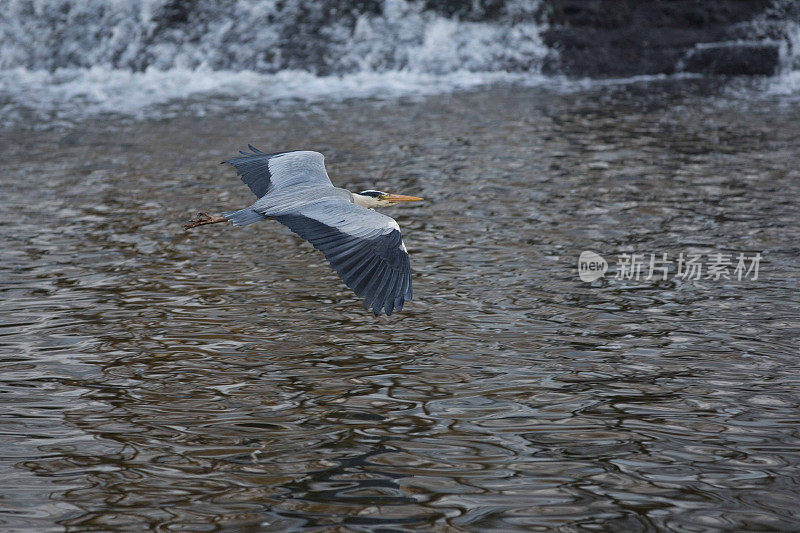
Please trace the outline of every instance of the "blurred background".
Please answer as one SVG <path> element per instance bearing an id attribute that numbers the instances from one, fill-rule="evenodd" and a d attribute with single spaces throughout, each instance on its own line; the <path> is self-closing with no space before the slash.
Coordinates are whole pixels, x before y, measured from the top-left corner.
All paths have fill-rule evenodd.
<path id="1" fill-rule="evenodd" d="M 5 0 L 0 6 L 0 392 L 3 402 L 0 450 L 0 529 L 11 531 L 531 531 L 790 531 L 797 530 L 800 312 L 798 249 L 800 178 L 800 8 L 792 1 L 589 0 L 357 1 Z M 373 188 L 425 197 L 418 205 L 384 210 L 401 225 L 414 270 L 415 298 L 400 314 L 375 319 L 330 270 L 319 253 L 277 223 L 181 230 L 194 214 L 245 207 L 253 198 L 231 168 L 218 164 L 250 143 L 266 151 L 309 149 L 323 152 L 334 184 L 354 190 Z M 616 258 L 632 254 L 762 256 L 758 278 L 681 278 L 671 264 L 668 279 L 625 279 Z M 578 278 L 577 257 L 587 249 L 606 257 L 611 269 L 591 284 Z"/>
<path id="2" fill-rule="evenodd" d="M 428 94 L 499 81 L 541 85 L 564 77 L 618 77 L 688 74 L 779 76 L 767 89 L 776 93 L 797 90 L 800 47 L 798 6 L 793 1 L 749 0 L 632 2 L 627 0 L 525 0 L 427 1 L 379 0 L 271 1 L 141 0 L 129 3 L 104 0 L 11 0 L 4 2 L 0 30 L 0 117 L 5 122 L 27 124 L 36 119 L 74 118 L 104 112 L 120 112 L 137 116 L 162 116 L 165 110 L 152 108 L 178 100 L 195 102 L 194 110 L 206 110 L 222 104 L 243 106 L 292 99 L 310 100 Z"/>

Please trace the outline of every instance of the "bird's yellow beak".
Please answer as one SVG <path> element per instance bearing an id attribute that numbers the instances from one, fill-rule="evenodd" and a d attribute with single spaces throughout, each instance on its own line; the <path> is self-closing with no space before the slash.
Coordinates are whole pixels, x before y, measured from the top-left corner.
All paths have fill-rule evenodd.
<path id="1" fill-rule="evenodd" d="M 380 199 L 395 202 L 399 202 L 420 201 L 424 199 L 417 197 L 404 195 L 390 194 L 385 194 Z"/>

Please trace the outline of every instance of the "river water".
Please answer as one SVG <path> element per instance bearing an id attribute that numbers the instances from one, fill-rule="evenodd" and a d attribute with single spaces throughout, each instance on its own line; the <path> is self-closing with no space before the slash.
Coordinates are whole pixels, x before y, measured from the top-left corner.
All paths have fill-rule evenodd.
<path id="1" fill-rule="evenodd" d="M 2 132 L 3 193 L 0 197 L 2 418 L 0 528 L 12 531 L 277 531 L 306 528 L 346 531 L 433 530 L 688 531 L 796 530 L 800 521 L 799 258 L 800 109 L 793 100 L 697 79 L 560 89 L 499 85 L 428 97 L 243 107 L 141 120 L 102 114 L 69 124 L 16 126 Z M 425 197 L 418 205 L 384 210 L 400 223 L 412 260 L 416 296 L 399 315 L 377 318 L 365 312 L 313 248 L 273 221 L 242 228 L 207 226 L 185 234 L 180 225 L 199 211 L 217 212 L 248 205 L 250 193 L 221 161 L 250 143 L 267 151 L 301 148 L 323 151 L 333 183 L 357 190 L 373 188 Z M 681 279 L 671 264 L 667 280 L 623 277 L 622 256 L 634 253 L 662 257 L 723 254 L 733 259 L 727 278 Z M 611 266 L 604 277 L 589 284 L 578 279 L 577 258 L 586 249 L 602 255 Z M 741 252 L 748 264 L 760 253 L 759 271 L 737 279 L 733 269 Z"/>

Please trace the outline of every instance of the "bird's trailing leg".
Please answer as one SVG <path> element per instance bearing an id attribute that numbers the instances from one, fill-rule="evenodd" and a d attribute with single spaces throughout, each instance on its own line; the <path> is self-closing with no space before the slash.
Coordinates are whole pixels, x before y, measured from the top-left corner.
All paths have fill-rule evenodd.
<path id="1" fill-rule="evenodd" d="M 197 217 L 196 217 L 188 223 L 184 225 L 184 229 L 188 230 L 195 227 L 208 224 L 212 224 L 216 223 L 227 222 L 228 220 L 225 216 L 221 216 L 213 217 L 208 215 L 204 213 L 198 213 Z"/>

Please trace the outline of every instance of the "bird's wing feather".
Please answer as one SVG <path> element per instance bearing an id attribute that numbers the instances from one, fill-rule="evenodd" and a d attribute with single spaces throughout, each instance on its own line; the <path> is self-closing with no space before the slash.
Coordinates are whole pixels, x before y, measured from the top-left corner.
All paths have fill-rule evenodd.
<path id="1" fill-rule="evenodd" d="M 295 151 L 266 154 L 248 144 L 252 153 L 242 151 L 243 156 L 224 161 L 234 166 L 243 181 L 259 199 L 268 192 L 275 189 L 293 185 L 323 185 L 332 186 L 324 165 L 324 157 L 321 153 L 312 151 Z"/>
<path id="2" fill-rule="evenodd" d="M 372 308 L 376 316 L 383 312 L 389 315 L 395 310 L 402 310 L 405 300 L 411 300 L 413 296 L 410 261 L 396 221 L 390 217 L 353 204 L 342 198 L 325 198 L 274 218 L 305 239 L 324 254 L 331 265 L 345 283 L 357 296 L 365 298 L 364 305 L 366 309 Z"/>

